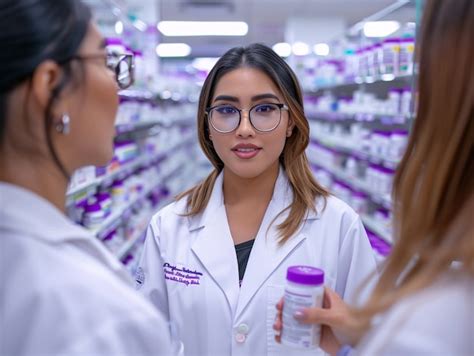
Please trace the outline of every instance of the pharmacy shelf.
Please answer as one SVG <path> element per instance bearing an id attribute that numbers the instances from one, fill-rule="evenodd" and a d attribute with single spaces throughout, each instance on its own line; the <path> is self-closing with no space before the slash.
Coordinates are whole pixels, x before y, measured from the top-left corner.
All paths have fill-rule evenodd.
<path id="1" fill-rule="evenodd" d="M 163 154 L 156 154 L 158 155 L 146 156 L 141 156 L 117 168 L 111 172 L 103 176 L 98 177 L 93 180 L 83 183 L 71 189 L 66 193 L 67 199 L 67 206 L 74 201 L 76 196 L 79 195 L 85 191 L 98 186 L 105 182 L 110 181 L 121 175 L 121 174 L 125 172 L 134 170 L 137 168 L 147 164 L 152 161 L 159 158 Z"/>
<path id="2" fill-rule="evenodd" d="M 390 195 L 382 195 L 378 193 L 372 191 L 370 187 L 363 181 L 354 177 L 349 175 L 340 169 L 331 166 L 327 164 L 322 164 L 318 162 L 313 162 L 312 160 L 311 164 L 327 171 L 333 175 L 333 176 L 342 181 L 352 188 L 352 189 L 366 193 L 372 201 L 380 205 L 389 210 L 393 209 L 392 208 L 392 203 Z"/>
<path id="3" fill-rule="evenodd" d="M 93 180 L 84 182 L 67 191 L 67 197 L 72 197 L 77 195 L 84 191 L 97 186 L 101 183 L 103 178 L 102 177 L 98 177 Z"/>
<path id="4" fill-rule="evenodd" d="M 307 91 L 307 94 L 316 94 L 316 95 L 328 90 L 343 89 L 354 87 L 354 89 L 358 87 L 363 84 L 376 86 L 384 83 L 391 82 L 405 82 L 410 80 L 413 78 L 413 74 L 397 75 L 389 74 L 385 74 L 380 77 L 358 77 L 353 80 L 355 81 L 344 82 L 331 84 L 320 86 L 313 90 Z"/>
<path id="5" fill-rule="evenodd" d="M 142 192 L 127 203 L 120 207 L 114 208 L 111 214 L 97 227 L 89 230 L 95 235 L 99 236 L 108 229 L 113 228 L 114 225 L 124 214 L 126 212 L 136 204 L 144 199 L 155 189 L 161 185 L 163 181 L 165 181 L 174 175 L 181 167 L 180 164 L 166 172 L 160 176 L 158 180 L 158 184 L 151 185 Z"/>
<path id="6" fill-rule="evenodd" d="M 127 134 L 136 133 L 134 132 L 150 131 L 157 128 L 162 129 L 167 129 L 175 127 L 183 127 L 190 126 L 194 124 L 194 119 L 181 119 L 179 120 L 173 120 L 169 122 L 165 122 L 161 120 L 152 120 L 142 121 L 134 123 L 118 124 L 115 127 L 117 137 L 121 137 Z"/>
<path id="7" fill-rule="evenodd" d="M 67 205 L 69 205 L 75 201 L 78 196 L 82 198 L 82 195 L 88 196 L 87 191 L 100 185 L 108 183 L 112 181 L 123 173 L 134 170 L 151 162 L 166 156 L 180 149 L 193 141 L 195 136 L 194 133 L 187 137 L 182 141 L 166 151 L 167 152 L 162 152 L 152 155 L 146 155 L 140 156 L 132 161 L 125 164 L 105 175 L 83 183 L 71 189 L 66 193 L 67 199 Z"/>
<path id="8" fill-rule="evenodd" d="M 374 233 L 384 240 L 386 242 L 393 245 L 393 241 L 392 237 L 383 226 L 370 216 L 366 214 L 362 214 L 361 217 L 362 221 L 366 228 Z"/>
<path id="9" fill-rule="evenodd" d="M 131 236 L 115 254 L 118 259 L 123 259 L 126 255 L 133 247 L 144 235 L 146 232 L 147 227 L 151 218 L 152 218 L 153 214 L 146 214 L 146 217 L 138 224 L 139 226 L 138 230 Z"/>
<path id="10" fill-rule="evenodd" d="M 97 227 L 89 230 L 95 235 L 98 236 L 105 231 L 110 228 L 114 226 L 114 223 L 118 221 L 123 215 L 126 212 L 136 204 L 146 198 L 157 185 L 152 185 L 144 190 L 143 192 L 139 194 L 127 203 L 120 207 L 114 208 L 111 214 Z"/>
<path id="11" fill-rule="evenodd" d="M 350 144 L 348 144 L 348 140 L 343 139 L 339 138 L 333 138 L 329 136 L 323 137 L 314 137 L 310 140 L 314 143 L 324 146 L 328 148 L 333 149 L 341 153 L 356 155 L 357 157 L 393 170 L 398 166 L 400 160 L 394 160 L 383 157 L 378 155 L 370 154 L 369 152 L 363 151 L 356 147 Z"/>
<path id="12" fill-rule="evenodd" d="M 137 131 L 147 130 L 157 126 L 162 126 L 163 122 L 156 120 L 150 120 L 148 121 L 142 121 L 134 123 L 120 124 L 119 124 L 115 126 L 116 134 L 119 135 L 126 133 Z"/>
<path id="13" fill-rule="evenodd" d="M 376 122 L 380 122 L 384 124 L 399 125 L 404 125 L 408 123 L 414 117 L 410 115 L 394 114 L 361 113 L 346 113 L 326 111 L 315 111 L 313 112 L 309 111 L 306 116 L 311 120 L 318 120 L 334 122 L 369 122 L 367 123 Z"/>

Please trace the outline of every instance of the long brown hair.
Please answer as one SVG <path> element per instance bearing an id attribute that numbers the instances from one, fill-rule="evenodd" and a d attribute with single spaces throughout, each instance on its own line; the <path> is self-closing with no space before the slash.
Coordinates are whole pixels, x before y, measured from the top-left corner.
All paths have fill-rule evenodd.
<path id="1" fill-rule="evenodd" d="M 202 212 L 208 204 L 216 178 L 223 169 L 224 164 L 215 151 L 209 136 L 209 128 L 205 110 L 210 106 L 216 85 L 222 76 L 231 71 L 241 67 L 250 67 L 260 70 L 270 78 L 280 90 L 289 108 L 289 114 L 295 125 L 292 135 L 287 139 L 280 161 L 287 174 L 294 196 L 288 217 L 278 227 L 280 234 L 280 242 L 283 243 L 291 237 L 299 227 L 302 221 L 309 210 L 316 211 L 315 199 L 319 197 L 326 199 L 328 192 L 314 180 L 305 152 L 309 142 L 309 125 L 304 113 L 303 104 L 303 99 L 297 78 L 287 63 L 268 47 L 260 44 L 253 44 L 246 47 L 237 47 L 230 50 L 221 57 L 209 74 L 204 83 L 200 97 L 198 111 L 198 137 L 202 149 L 214 167 L 212 173 L 201 183 L 178 196 L 177 200 L 187 196 L 187 216 L 193 216 Z"/>
<path id="2" fill-rule="evenodd" d="M 472 214 L 474 210 L 474 44 L 472 37 L 474 30 L 474 2 L 470 0 L 430 0 L 426 7 L 422 24 L 421 49 L 418 53 L 420 66 L 419 83 L 419 106 L 408 148 L 397 172 L 394 184 L 395 218 L 395 230 L 396 240 L 381 277 L 367 305 L 359 314 L 366 326 L 375 314 L 385 310 L 398 300 L 431 284 L 455 262 L 459 264 L 458 272 L 474 275 L 474 231 Z"/>

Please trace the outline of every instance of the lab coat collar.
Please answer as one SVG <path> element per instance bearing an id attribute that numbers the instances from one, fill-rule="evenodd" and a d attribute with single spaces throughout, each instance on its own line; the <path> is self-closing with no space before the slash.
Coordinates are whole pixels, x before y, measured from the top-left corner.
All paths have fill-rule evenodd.
<path id="1" fill-rule="evenodd" d="M 278 242 L 279 232 L 277 226 L 287 218 L 290 209 L 284 210 L 293 203 L 293 193 L 288 179 L 284 170 L 280 168 L 279 176 L 276 182 L 273 196 L 267 209 L 250 255 L 245 274 L 241 287 L 240 294 L 234 320 L 238 319 L 259 289 L 264 285 L 266 281 L 278 267 L 306 238 L 301 228 L 281 246 Z M 317 213 L 309 212 L 303 221 L 302 226 L 309 220 L 318 219 Z M 279 217 L 277 214 L 284 211 Z M 275 221 L 273 221 L 277 215 L 278 217 Z"/>
<path id="2" fill-rule="evenodd" d="M 234 315 L 239 293 L 238 268 L 237 264 L 229 256 L 235 255 L 235 251 L 233 242 L 229 228 L 224 204 L 222 188 L 223 186 L 223 172 L 221 172 L 216 180 L 207 206 L 201 215 L 190 218 L 190 231 L 200 229 L 196 240 L 191 249 L 226 296 L 231 315 Z"/>
<path id="3" fill-rule="evenodd" d="M 216 220 L 216 210 L 223 209 L 224 207 L 224 200 L 222 186 L 223 188 L 223 173 L 222 170 L 216 179 L 208 204 L 203 213 L 188 218 L 188 223 L 189 231 L 193 231 L 202 228 L 208 223 L 213 224 Z M 272 200 L 283 201 L 285 205 L 282 210 L 293 202 L 293 195 L 287 175 L 282 166 L 280 166 L 279 173 L 272 198 Z M 309 211 L 304 219 L 305 220 L 317 219 L 324 205 L 321 202 L 317 207 L 317 212 Z"/>
<path id="4" fill-rule="evenodd" d="M 86 230 L 76 225 L 69 220 L 67 216 L 45 199 L 34 193 L 18 186 L 2 182 L 0 182 L 0 195 L 2 202 L 0 206 L 0 228 L 18 232 L 21 236 L 28 237 L 33 236 L 50 243 L 58 243 L 66 240 L 89 239 L 91 235 Z"/>
<path id="5" fill-rule="evenodd" d="M 293 194 L 284 170 L 280 167 L 279 175 L 275 184 L 274 192 L 264 217 L 250 256 L 246 271 L 249 278 L 245 278 L 240 289 L 238 281 L 238 266 L 235 259 L 230 258 L 236 254 L 225 211 L 222 187 L 223 179 L 223 173 L 220 174 L 216 180 L 209 202 L 204 212 L 199 216 L 190 218 L 189 230 L 195 230 L 200 228 L 199 235 L 192 247 L 193 251 L 226 296 L 232 315 L 238 316 L 244 309 L 258 290 L 277 267 L 306 237 L 297 233 L 286 242 L 283 246 L 279 246 L 277 239 L 278 234 L 277 227 L 288 215 L 288 211 L 284 212 L 271 224 L 275 217 L 287 207 L 291 205 L 293 198 Z M 315 213 L 309 213 L 305 220 L 318 218 Z"/>

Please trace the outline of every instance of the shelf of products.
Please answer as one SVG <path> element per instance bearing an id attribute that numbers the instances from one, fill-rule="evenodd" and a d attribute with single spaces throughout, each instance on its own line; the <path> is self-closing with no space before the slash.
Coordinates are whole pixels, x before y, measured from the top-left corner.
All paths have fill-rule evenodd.
<path id="1" fill-rule="evenodd" d="M 374 154 L 363 150 L 347 141 L 342 138 L 319 137 L 316 139 L 312 139 L 312 143 L 317 145 L 321 145 L 339 152 L 341 153 L 354 155 L 356 157 L 360 159 L 366 160 L 371 163 L 390 169 L 394 170 L 398 165 L 401 159 L 390 158 L 383 156 L 379 154 Z"/>
<path id="2" fill-rule="evenodd" d="M 321 169 L 331 174 L 334 178 L 334 180 L 338 181 L 349 187 L 354 191 L 363 193 L 375 203 L 380 205 L 387 209 L 392 209 L 392 201 L 389 194 L 383 194 L 373 191 L 372 187 L 364 181 L 359 178 L 349 175 L 341 170 L 336 170 L 335 168 L 322 164 L 312 163 L 314 169 Z"/>
<path id="3" fill-rule="evenodd" d="M 388 243 L 393 243 L 392 237 L 390 233 L 390 227 L 385 226 L 379 222 L 371 216 L 366 214 L 362 214 L 361 217 L 364 224 L 367 228 L 367 229 L 371 231 Z"/>
<path id="4" fill-rule="evenodd" d="M 106 230 L 112 226 L 130 209 L 138 202 L 146 198 L 150 194 L 153 189 L 159 186 L 151 186 L 147 188 L 143 191 L 144 192 L 139 194 L 126 203 L 121 206 L 114 208 L 112 213 L 96 227 L 89 229 L 95 236 L 98 236 Z"/>
<path id="5" fill-rule="evenodd" d="M 350 87 L 358 87 L 363 84 L 373 86 L 381 85 L 388 82 L 400 83 L 410 81 L 412 78 L 412 73 L 398 74 L 396 75 L 393 73 L 378 74 L 377 76 L 360 76 L 354 77 L 354 75 L 348 74 L 349 78 L 352 78 L 348 81 L 345 81 L 339 77 L 336 77 L 335 82 L 331 82 L 331 80 L 326 84 L 321 84 L 313 90 L 307 90 L 307 93 L 312 94 L 320 94 L 325 91 L 330 90 L 346 89 L 350 89 Z M 336 72 L 338 69 L 336 67 Z"/>
<path id="6" fill-rule="evenodd" d="M 71 181 L 70 188 L 67 193 L 67 206 L 78 200 L 83 199 L 92 194 L 97 187 L 103 185 L 110 185 L 116 178 L 136 170 L 141 167 L 145 167 L 153 162 L 159 161 L 172 153 L 194 141 L 194 134 L 188 134 L 183 140 L 174 145 L 172 148 L 168 148 L 166 152 L 152 153 L 139 153 L 133 158 L 121 163 L 113 162 L 108 166 L 99 168 L 93 167 L 86 167 L 76 172 Z"/>
<path id="7" fill-rule="evenodd" d="M 143 121 L 134 123 L 120 124 L 116 125 L 116 134 L 118 135 L 137 131 L 148 130 L 152 128 L 157 126 L 161 126 L 163 124 L 158 120 L 145 120 L 147 121 Z"/>
<path id="8" fill-rule="evenodd" d="M 307 115 L 310 120 L 332 121 L 335 122 L 362 122 L 360 123 L 368 122 L 366 123 L 377 122 L 399 124 L 403 124 L 410 120 L 414 119 L 411 115 L 392 114 L 385 114 L 363 113 L 347 113 L 331 111 L 318 111 L 310 112 L 309 113 L 307 109 Z"/>
<path id="9" fill-rule="evenodd" d="M 416 21 L 417 11 L 412 1 L 406 1 L 374 15 L 367 20 L 363 20 L 344 35 L 327 44 L 332 49 L 328 57 L 311 56 L 294 59 L 305 94 L 305 112 L 309 120 L 311 140 L 307 150 L 307 154 L 316 178 L 334 194 L 352 206 L 360 215 L 368 231 L 371 242 L 383 254 L 388 253 L 392 238 L 392 208 L 391 193 L 394 176 L 407 145 L 410 128 L 414 119 L 414 109 L 416 64 L 414 60 Z M 363 30 L 365 21 L 396 20 L 400 25 L 398 30 L 387 37 L 374 38 L 364 37 Z"/>

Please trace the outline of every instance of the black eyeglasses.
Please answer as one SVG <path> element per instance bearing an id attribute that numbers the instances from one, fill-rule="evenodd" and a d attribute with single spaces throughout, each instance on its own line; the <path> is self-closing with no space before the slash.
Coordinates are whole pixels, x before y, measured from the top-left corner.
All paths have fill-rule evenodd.
<path id="1" fill-rule="evenodd" d="M 134 56 L 131 54 L 121 54 L 110 52 L 105 55 L 101 54 L 89 55 L 77 55 L 69 58 L 68 60 L 86 60 L 104 58 L 105 60 L 105 64 L 108 68 L 114 72 L 116 81 L 120 89 L 125 89 L 131 86 L 134 82 L 134 71 L 135 67 L 134 60 Z"/>
<path id="2" fill-rule="evenodd" d="M 288 106 L 280 103 L 261 103 L 263 104 L 258 104 L 247 110 L 239 109 L 231 105 L 227 104 L 211 107 L 206 110 L 210 124 L 217 131 L 221 133 L 229 133 L 237 129 L 241 121 L 241 113 L 244 111 L 248 111 L 250 123 L 257 131 L 264 132 L 268 132 L 277 128 L 281 120 L 281 110 L 288 110 Z"/>

